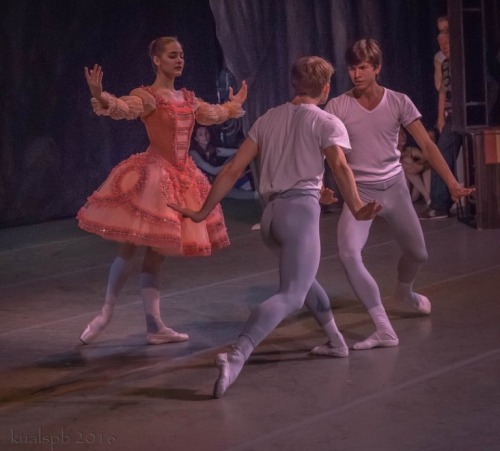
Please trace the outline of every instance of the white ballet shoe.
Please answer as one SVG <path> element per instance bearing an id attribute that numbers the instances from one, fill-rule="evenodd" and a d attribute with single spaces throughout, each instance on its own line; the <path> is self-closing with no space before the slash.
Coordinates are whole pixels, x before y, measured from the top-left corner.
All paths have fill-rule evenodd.
<path id="1" fill-rule="evenodd" d="M 414 293 L 414 295 L 415 299 L 410 301 L 406 301 L 407 304 L 415 310 L 425 315 L 429 315 L 431 312 L 431 304 L 428 298 L 424 296 L 417 293 Z"/>
<path id="2" fill-rule="evenodd" d="M 412 293 L 412 298 L 404 298 L 402 299 L 395 296 L 396 300 L 404 304 L 414 310 L 425 315 L 430 315 L 431 311 L 431 304 L 428 298 L 420 294 L 416 293 Z"/>
<path id="3" fill-rule="evenodd" d="M 185 333 L 180 333 L 168 327 L 164 326 L 158 332 L 147 334 L 147 342 L 152 345 L 171 343 L 177 342 L 181 342 L 189 340 L 189 335 Z"/>
<path id="4" fill-rule="evenodd" d="M 411 283 L 405 283 L 399 282 L 393 295 L 394 300 L 401 302 L 412 309 L 422 314 L 427 315 L 431 314 L 431 304 L 429 300 L 426 296 L 420 294 L 413 291 Z"/>
<path id="5" fill-rule="evenodd" d="M 94 330 L 91 328 L 91 324 L 89 324 L 85 329 L 79 338 L 81 342 L 85 345 L 90 343 L 99 335 L 100 331 Z"/>
<path id="6" fill-rule="evenodd" d="M 349 350 L 347 346 L 334 347 L 328 342 L 324 344 L 314 347 L 309 353 L 313 355 L 326 356 L 338 358 L 344 358 L 349 356 Z"/>
<path id="7" fill-rule="evenodd" d="M 233 351 L 226 353 L 221 353 L 216 356 L 215 363 L 220 372 L 215 384 L 213 394 L 214 398 L 220 398 L 234 382 L 238 376 L 246 360 L 239 350 L 239 348 L 233 347 Z"/>
<path id="8" fill-rule="evenodd" d="M 353 350 L 366 350 L 378 347 L 394 347 L 399 345 L 399 340 L 397 337 L 393 338 L 389 336 L 383 337 L 377 332 L 375 332 L 364 340 L 353 345 Z"/>
<path id="9" fill-rule="evenodd" d="M 80 337 L 80 341 L 85 345 L 91 343 L 106 327 L 109 323 L 111 319 L 113 313 L 113 309 L 104 307 L 101 313 L 94 318 L 87 326 L 83 332 Z"/>

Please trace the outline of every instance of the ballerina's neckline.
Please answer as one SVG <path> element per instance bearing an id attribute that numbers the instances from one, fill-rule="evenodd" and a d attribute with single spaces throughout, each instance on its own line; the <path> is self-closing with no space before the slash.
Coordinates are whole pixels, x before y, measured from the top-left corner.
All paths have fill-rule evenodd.
<path id="1" fill-rule="evenodd" d="M 153 94 L 153 95 L 161 104 L 168 105 L 170 104 L 181 105 L 188 103 L 191 99 L 190 92 L 185 88 L 178 89 L 180 90 L 183 96 L 183 100 L 177 101 L 178 100 L 167 99 L 158 93 L 158 89 L 151 86 L 145 86 L 144 88 Z"/>

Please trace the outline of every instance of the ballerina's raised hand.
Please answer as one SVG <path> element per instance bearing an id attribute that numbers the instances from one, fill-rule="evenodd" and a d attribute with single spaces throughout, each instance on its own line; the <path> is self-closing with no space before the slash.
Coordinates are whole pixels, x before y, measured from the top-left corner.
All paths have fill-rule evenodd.
<path id="1" fill-rule="evenodd" d="M 241 85 L 240 89 L 235 95 L 233 92 L 233 88 L 229 86 L 229 100 L 232 101 L 242 104 L 246 101 L 248 88 L 246 82 L 247 81 L 243 81 Z"/>
<path id="2" fill-rule="evenodd" d="M 104 107 L 107 107 L 107 103 L 102 96 L 103 91 L 102 86 L 103 72 L 101 66 L 95 63 L 92 69 L 84 68 L 84 72 L 88 86 L 93 97 L 99 101 Z"/>

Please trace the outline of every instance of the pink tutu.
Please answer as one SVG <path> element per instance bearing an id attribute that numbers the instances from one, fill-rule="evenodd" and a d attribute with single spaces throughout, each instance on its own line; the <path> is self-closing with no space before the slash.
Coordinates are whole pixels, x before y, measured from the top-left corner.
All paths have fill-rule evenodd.
<path id="1" fill-rule="evenodd" d="M 92 194 L 77 215 L 79 227 L 106 239 L 143 246 L 147 246 L 164 255 L 209 256 L 213 249 L 224 248 L 230 244 L 220 205 L 215 208 L 203 222 L 196 223 L 184 217 L 166 205 L 170 203 L 197 210 L 201 207 L 210 189 L 210 184 L 191 159 L 187 158 L 181 167 L 177 167 L 159 155 L 151 151 L 147 151 L 132 156 L 115 167 L 101 187 Z"/>

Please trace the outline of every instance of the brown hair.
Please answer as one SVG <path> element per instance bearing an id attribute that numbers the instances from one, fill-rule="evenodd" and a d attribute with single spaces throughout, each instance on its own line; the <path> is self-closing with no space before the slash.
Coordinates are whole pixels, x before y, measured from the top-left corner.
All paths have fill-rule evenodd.
<path id="1" fill-rule="evenodd" d="M 440 33 L 449 33 L 449 25 L 448 16 L 441 16 L 437 18 L 437 27 Z"/>
<path id="2" fill-rule="evenodd" d="M 148 48 L 152 66 L 156 71 L 156 67 L 153 61 L 154 56 L 160 57 L 164 50 L 165 46 L 173 42 L 179 42 L 176 37 L 172 37 L 166 36 L 168 37 L 160 37 L 155 39 L 150 43 Z"/>
<path id="3" fill-rule="evenodd" d="M 355 66 L 366 61 L 376 67 L 380 66 L 382 63 L 382 53 L 378 41 L 372 38 L 363 38 L 353 43 L 345 52 L 345 60 L 348 66 Z"/>
<path id="4" fill-rule="evenodd" d="M 291 71 L 291 82 L 295 91 L 295 95 L 306 95 L 315 98 L 321 95 L 321 93 L 325 85 L 329 83 L 334 71 L 332 64 L 320 57 L 316 56 L 308 56 L 298 59 L 294 64 Z"/>

